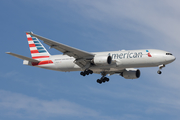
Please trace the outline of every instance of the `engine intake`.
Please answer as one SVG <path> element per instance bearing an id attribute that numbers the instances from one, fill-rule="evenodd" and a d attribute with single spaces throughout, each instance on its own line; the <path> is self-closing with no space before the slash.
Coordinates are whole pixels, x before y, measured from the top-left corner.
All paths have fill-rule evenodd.
<path id="1" fill-rule="evenodd" d="M 140 77 L 140 70 L 138 69 L 131 69 L 129 70 L 125 70 L 122 74 L 122 76 L 126 79 L 136 79 Z"/>
<path id="2" fill-rule="evenodd" d="M 98 65 L 110 65 L 112 61 L 112 57 L 110 56 L 95 56 L 92 61 L 93 64 Z"/>

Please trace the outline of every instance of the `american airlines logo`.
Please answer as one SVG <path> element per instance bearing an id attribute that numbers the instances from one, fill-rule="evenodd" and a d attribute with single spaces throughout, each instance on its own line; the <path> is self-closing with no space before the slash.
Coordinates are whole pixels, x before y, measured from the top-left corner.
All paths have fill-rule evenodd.
<path id="1" fill-rule="evenodd" d="M 148 57 L 152 57 L 149 51 L 147 50 L 146 51 L 148 54 L 147 53 Z"/>
<path id="2" fill-rule="evenodd" d="M 129 53 L 125 53 L 113 54 L 109 53 L 108 55 L 112 57 L 112 59 L 119 59 L 132 58 L 141 58 L 143 54 L 141 53 L 143 52 L 127 52 Z"/>

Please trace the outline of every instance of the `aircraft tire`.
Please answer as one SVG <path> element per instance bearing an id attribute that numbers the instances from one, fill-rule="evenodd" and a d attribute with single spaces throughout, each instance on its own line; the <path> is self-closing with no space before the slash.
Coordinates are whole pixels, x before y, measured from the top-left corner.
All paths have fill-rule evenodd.
<path id="1" fill-rule="evenodd" d="M 97 79 L 97 83 L 101 84 L 103 82 L 99 79 Z"/>
<path id="2" fill-rule="evenodd" d="M 109 82 L 109 78 L 107 78 L 106 81 Z"/>
<path id="3" fill-rule="evenodd" d="M 83 76 L 84 74 L 84 72 L 79 72 L 81 73 L 79 74 Z"/>
<path id="4" fill-rule="evenodd" d="M 162 74 L 162 73 L 159 69 L 157 72 L 158 74 Z"/>
<path id="5" fill-rule="evenodd" d="M 88 71 L 90 72 L 88 73 L 93 74 L 93 71 L 91 70 Z"/>

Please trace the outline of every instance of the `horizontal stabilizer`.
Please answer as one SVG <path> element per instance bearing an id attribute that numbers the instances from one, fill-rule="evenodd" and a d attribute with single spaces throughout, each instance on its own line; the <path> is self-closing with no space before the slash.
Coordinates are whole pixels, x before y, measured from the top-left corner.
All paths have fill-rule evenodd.
<path id="1" fill-rule="evenodd" d="M 39 62 L 39 61 L 31 58 L 20 55 L 13 53 L 9 52 L 5 52 L 8 54 L 18 58 L 32 62 Z"/>

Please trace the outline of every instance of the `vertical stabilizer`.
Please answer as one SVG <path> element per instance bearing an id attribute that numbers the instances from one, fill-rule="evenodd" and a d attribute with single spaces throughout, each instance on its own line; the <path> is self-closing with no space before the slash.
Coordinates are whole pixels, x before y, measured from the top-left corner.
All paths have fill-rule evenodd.
<path id="1" fill-rule="evenodd" d="M 49 52 L 45 49 L 45 48 L 37 38 L 27 33 L 26 33 L 29 46 L 32 58 L 33 59 L 40 60 L 40 61 L 44 60 L 48 60 L 50 56 Z"/>

